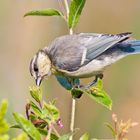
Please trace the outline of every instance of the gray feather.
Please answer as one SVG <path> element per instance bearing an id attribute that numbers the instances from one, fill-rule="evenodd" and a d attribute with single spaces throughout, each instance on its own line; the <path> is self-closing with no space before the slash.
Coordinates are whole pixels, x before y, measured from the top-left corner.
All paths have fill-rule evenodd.
<path id="1" fill-rule="evenodd" d="M 81 66 L 85 65 L 97 57 L 110 48 L 116 44 L 129 38 L 130 33 L 126 33 L 115 35 L 104 34 L 86 33 L 80 33 L 82 34 L 67 35 L 60 37 L 54 40 L 48 47 L 44 49 L 49 56 L 54 66 L 55 66 L 60 69 L 69 71 L 73 71 L 78 70 Z M 83 53 L 86 48 L 86 54 L 84 62 L 83 59 Z M 81 63 L 82 61 L 82 65 Z"/>

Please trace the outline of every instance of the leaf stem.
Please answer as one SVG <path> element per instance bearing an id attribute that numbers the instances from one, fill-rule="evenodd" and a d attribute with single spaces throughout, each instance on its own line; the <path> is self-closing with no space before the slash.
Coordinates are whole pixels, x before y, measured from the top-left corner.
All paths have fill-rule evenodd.
<path id="1" fill-rule="evenodd" d="M 73 132 L 74 130 L 75 117 L 76 103 L 76 99 L 72 98 L 72 103 L 71 114 L 71 118 L 70 127 L 70 131 Z M 70 136 L 69 140 L 73 140 L 73 135 L 71 135 L 71 138 Z"/>
<path id="2" fill-rule="evenodd" d="M 55 128 L 54 126 L 53 129 L 53 130 L 58 137 L 60 137 L 60 135 L 56 129 Z"/>
<path id="3" fill-rule="evenodd" d="M 70 131 L 73 132 L 74 131 L 75 117 L 76 103 L 76 99 L 72 98 L 71 109 L 71 114 L 70 127 Z M 69 7 L 68 0 L 64 0 L 64 3 L 66 11 L 66 17 L 68 23 L 69 13 Z M 73 30 L 71 27 L 69 30 L 69 34 L 72 35 L 73 34 Z M 73 134 L 69 139 L 69 140 L 73 140 Z"/>
<path id="4" fill-rule="evenodd" d="M 69 5 L 67 0 L 64 0 L 64 3 L 66 11 L 66 18 L 68 21 L 69 13 Z"/>
<path id="5" fill-rule="evenodd" d="M 51 133 L 53 128 L 53 125 L 54 124 L 50 123 L 48 133 L 45 139 L 46 140 L 50 140 Z"/>

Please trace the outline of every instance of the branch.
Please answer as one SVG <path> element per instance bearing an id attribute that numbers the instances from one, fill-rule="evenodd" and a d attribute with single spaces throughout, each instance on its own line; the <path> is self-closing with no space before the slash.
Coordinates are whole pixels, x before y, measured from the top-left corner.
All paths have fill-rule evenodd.
<path id="1" fill-rule="evenodd" d="M 69 8 L 68 1 L 66 0 L 64 0 L 64 3 L 66 11 L 66 17 L 68 20 L 69 14 Z"/>

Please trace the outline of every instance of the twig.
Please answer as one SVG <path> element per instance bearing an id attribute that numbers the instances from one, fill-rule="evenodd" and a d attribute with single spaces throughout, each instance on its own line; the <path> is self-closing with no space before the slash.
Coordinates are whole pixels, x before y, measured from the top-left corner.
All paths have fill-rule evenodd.
<path id="1" fill-rule="evenodd" d="M 66 17 L 68 20 L 69 14 L 69 8 L 68 1 L 66 0 L 64 0 L 64 3 L 66 11 Z"/>
<path id="2" fill-rule="evenodd" d="M 74 131 L 75 117 L 76 103 L 76 99 L 72 98 L 72 103 L 71 110 L 71 114 L 70 127 L 70 131 L 73 132 Z M 64 0 L 64 3 L 66 11 L 66 18 L 68 22 L 69 12 L 69 7 L 68 0 Z M 71 27 L 69 30 L 69 34 L 72 35 L 73 34 L 73 30 Z M 71 138 L 70 136 L 69 140 L 73 140 L 73 135 L 71 135 Z"/>
<path id="3" fill-rule="evenodd" d="M 60 135 L 56 129 L 55 128 L 54 126 L 53 129 L 53 130 L 58 137 L 60 137 Z"/>
<path id="4" fill-rule="evenodd" d="M 53 125 L 54 124 L 50 123 L 48 133 L 45 139 L 46 140 L 50 140 L 51 133 L 53 128 Z"/>
<path id="5" fill-rule="evenodd" d="M 71 116 L 70 129 L 72 133 L 74 130 L 75 116 L 76 103 L 76 99 L 72 98 L 72 105 Z M 70 136 L 69 140 L 73 140 L 73 135 L 71 135 L 71 138 Z"/>

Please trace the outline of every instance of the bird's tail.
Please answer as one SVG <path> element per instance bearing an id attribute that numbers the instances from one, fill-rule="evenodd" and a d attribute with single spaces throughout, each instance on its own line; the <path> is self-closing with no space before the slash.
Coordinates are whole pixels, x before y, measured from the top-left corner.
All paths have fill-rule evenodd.
<path id="1" fill-rule="evenodd" d="M 132 50 L 128 53 L 132 54 L 136 54 L 140 53 L 140 40 L 136 40 L 136 41 L 129 42 L 130 46 L 130 50 Z"/>

